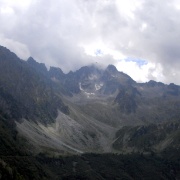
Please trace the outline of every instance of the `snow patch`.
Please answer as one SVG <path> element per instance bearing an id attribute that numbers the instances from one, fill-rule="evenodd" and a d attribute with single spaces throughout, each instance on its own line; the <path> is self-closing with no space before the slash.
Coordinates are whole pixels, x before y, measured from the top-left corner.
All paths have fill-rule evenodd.
<path id="1" fill-rule="evenodd" d="M 104 84 L 102 83 L 98 84 L 95 84 L 95 87 L 96 91 L 100 90 Z"/>
<path id="2" fill-rule="evenodd" d="M 89 93 L 84 91 L 85 95 L 86 93 L 87 98 L 91 98 L 90 97 L 95 95 L 95 93 Z"/>
<path id="3" fill-rule="evenodd" d="M 82 91 L 84 91 L 83 87 L 82 89 L 81 83 L 79 83 L 79 89 Z"/>
<path id="4" fill-rule="evenodd" d="M 98 79 L 98 76 L 94 74 L 91 74 L 88 78 L 90 79 L 88 80 L 93 80 Z"/>
<path id="5" fill-rule="evenodd" d="M 111 74 L 112 77 L 117 78 L 118 76 L 117 75 L 113 75 Z"/>
<path id="6" fill-rule="evenodd" d="M 94 93 L 86 92 L 82 87 L 80 82 L 79 85 L 80 90 L 84 92 L 84 94 L 88 97 L 86 98 L 90 98 L 90 96 L 94 96 L 96 94 Z"/>

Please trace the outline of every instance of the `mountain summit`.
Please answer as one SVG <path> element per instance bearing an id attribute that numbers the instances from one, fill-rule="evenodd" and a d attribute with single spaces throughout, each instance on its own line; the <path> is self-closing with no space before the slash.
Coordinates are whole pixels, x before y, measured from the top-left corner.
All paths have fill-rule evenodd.
<path id="1" fill-rule="evenodd" d="M 117 68 L 113 65 L 107 65 L 109 66 L 105 69 L 108 71 L 114 74 L 118 72 Z"/>

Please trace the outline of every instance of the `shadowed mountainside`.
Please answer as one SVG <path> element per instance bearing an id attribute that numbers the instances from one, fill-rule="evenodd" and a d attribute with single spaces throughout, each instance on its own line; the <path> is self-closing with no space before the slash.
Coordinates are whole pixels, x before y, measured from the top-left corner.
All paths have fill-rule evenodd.
<path id="1" fill-rule="evenodd" d="M 33 146 L 35 152 L 47 151 L 60 153 L 95 152 L 108 152 L 121 151 L 122 144 L 120 142 L 123 136 L 116 140 L 117 134 L 127 128 L 127 132 L 132 128 L 138 128 L 141 126 L 148 126 L 153 123 L 154 125 L 162 123 L 178 122 L 180 114 L 180 87 L 174 84 L 165 85 L 165 84 L 153 81 L 146 83 L 137 83 L 130 77 L 122 72 L 118 71 L 115 66 L 110 65 L 105 69 L 100 69 L 93 65 L 83 67 L 76 71 L 64 74 L 60 68 L 51 67 L 48 72 L 44 64 L 36 62 L 31 56 L 27 61 L 20 60 L 14 53 L 1 46 L 0 49 L 0 109 L 3 116 L 7 116 L 15 121 L 17 131 L 29 141 Z M 150 132 L 154 130 L 150 127 Z M 129 144 L 125 143 L 129 149 Z M 150 146 L 150 151 L 154 148 Z M 167 148 L 167 145 L 162 147 Z M 158 149 L 163 151 L 163 148 Z"/>
<path id="2" fill-rule="evenodd" d="M 106 69 L 100 69 L 93 65 L 83 67 L 76 71 L 65 74 L 60 68 L 52 67 L 48 70 L 44 64 L 36 62 L 31 56 L 27 61 L 21 60 L 13 53 L 0 45 L 0 160 L 0 179 L 11 179 L 15 180 L 30 179 L 132 179 L 172 179 L 176 179 L 180 178 L 180 158 L 179 154 L 180 130 L 180 87 L 172 83 L 167 85 L 160 82 L 150 81 L 146 83 L 137 83 L 130 77 L 122 72 L 119 72 L 113 65 L 109 65 Z M 115 153 L 121 153 L 127 155 L 113 154 Z"/>
<path id="3" fill-rule="evenodd" d="M 53 82 L 48 79 L 45 74 L 47 71 L 44 65 L 34 62 L 34 65 L 32 62 L 32 58 L 27 61 L 20 60 L 15 54 L 11 52 L 7 49 L 3 47 L 0 47 L 0 109 L 16 120 L 20 120 L 24 118 L 35 121 L 40 121 L 43 123 L 53 122 L 55 117 L 57 116 L 57 109 L 61 109 L 64 113 L 68 114 L 68 107 L 64 105 L 60 97 L 55 94 L 53 90 Z"/>

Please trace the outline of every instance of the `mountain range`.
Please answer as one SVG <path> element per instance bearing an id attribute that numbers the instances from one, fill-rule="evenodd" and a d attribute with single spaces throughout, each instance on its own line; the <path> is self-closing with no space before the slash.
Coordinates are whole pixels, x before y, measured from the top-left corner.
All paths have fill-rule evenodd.
<path id="1" fill-rule="evenodd" d="M 178 151 L 180 142 L 180 86 L 176 85 L 172 83 L 168 85 L 160 82 L 151 81 L 144 83 L 137 83 L 129 76 L 122 72 L 119 72 L 114 65 L 110 65 L 106 68 L 101 68 L 96 65 L 85 66 L 75 71 L 71 71 L 66 74 L 58 67 L 50 67 L 48 71 L 44 63 L 39 63 L 30 56 L 26 61 L 19 59 L 16 54 L 4 47 L 0 46 L 0 141 L 2 145 L 0 151 L 1 156 L 12 156 L 19 154 L 23 156 L 44 154 L 48 156 L 71 155 L 78 155 L 86 153 L 95 153 L 102 154 L 111 153 L 126 154 L 137 153 L 146 154 L 163 153 L 173 151 Z M 4 159 L 0 162 L 8 161 L 11 164 L 9 160 Z M 73 166 L 77 166 L 75 161 Z"/>

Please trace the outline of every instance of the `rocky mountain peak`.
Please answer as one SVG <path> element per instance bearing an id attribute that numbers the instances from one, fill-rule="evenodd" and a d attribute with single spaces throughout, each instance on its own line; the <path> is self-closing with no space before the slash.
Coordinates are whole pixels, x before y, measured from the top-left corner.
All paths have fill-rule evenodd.
<path id="1" fill-rule="evenodd" d="M 59 80 L 63 80 L 61 79 L 64 78 L 65 75 L 61 69 L 57 67 L 50 67 L 49 72 L 48 72 L 51 78 L 55 78 Z"/>
<path id="2" fill-rule="evenodd" d="M 30 56 L 27 60 L 28 63 L 32 64 L 35 63 L 33 64 L 37 63 L 33 58 L 33 57 Z"/>
<path id="3" fill-rule="evenodd" d="M 109 66 L 105 69 L 108 71 L 112 73 L 117 73 L 118 72 L 117 68 L 113 65 L 107 65 Z"/>
<path id="4" fill-rule="evenodd" d="M 33 59 L 35 58 L 30 57 L 27 59 L 27 63 L 36 70 L 44 73 L 47 73 L 47 69 L 44 63 L 39 63 L 35 60 Z"/>
<path id="5" fill-rule="evenodd" d="M 86 66 L 82 67 L 78 70 L 75 72 L 75 73 L 79 79 L 87 78 L 92 75 L 97 75 L 101 74 L 101 71 L 96 67 L 92 65 L 93 66 Z"/>
<path id="6" fill-rule="evenodd" d="M 6 47 L 0 46 L 0 61 L 6 61 L 7 63 L 7 60 L 9 64 L 15 64 L 17 62 L 17 58 L 20 63 L 19 59 L 20 60 L 15 53 L 12 52 L 8 49 Z"/>
<path id="7" fill-rule="evenodd" d="M 174 96 L 178 96 L 180 93 L 180 87 L 179 86 L 174 84 L 175 83 L 170 83 L 167 88 L 167 93 L 173 95 Z"/>

